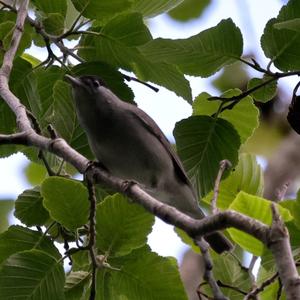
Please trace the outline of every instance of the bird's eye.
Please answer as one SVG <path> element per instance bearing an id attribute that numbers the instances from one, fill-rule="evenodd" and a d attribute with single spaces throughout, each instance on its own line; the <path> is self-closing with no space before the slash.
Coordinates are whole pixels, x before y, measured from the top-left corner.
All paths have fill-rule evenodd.
<path id="1" fill-rule="evenodd" d="M 99 87 L 100 85 L 100 84 L 98 80 L 94 80 L 93 79 L 92 84 L 94 87 Z"/>

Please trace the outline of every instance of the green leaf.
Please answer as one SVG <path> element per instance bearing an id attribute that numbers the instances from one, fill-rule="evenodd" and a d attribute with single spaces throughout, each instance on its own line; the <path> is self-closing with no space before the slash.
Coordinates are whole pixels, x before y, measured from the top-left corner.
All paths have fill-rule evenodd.
<path id="1" fill-rule="evenodd" d="M 67 1 L 65 0 L 32 0 L 31 2 L 35 5 L 37 9 L 42 11 L 43 13 L 47 14 L 54 13 L 58 13 L 65 17 L 67 9 Z"/>
<path id="2" fill-rule="evenodd" d="M 125 14 L 119 15 L 111 20 L 105 25 L 101 31 L 101 35 L 110 37 L 110 39 L 114 39 L 123 44 L 127 46 L 135 46 L 142 45 L 152 40 L 152 35 L 147 27 L 144 23 L 141 13 L 131 13 L 129 14 Z"/>
<path id="3" fill-rule="evenodd" d="M 199 253 L 201 253 L 199 248 L 195 243 L 193 239 L 184 231 L 176 227 L 174 227 L 174 230 L 183 243 L 184 243 L 190 247 L 193 251 L 193 252 L 201 254 Z"/>
<path id="4" fill-rule="evenodd" d="M 175 7 L 180 4 L 183 0 L 159 0 L 161 1 L 153 0 L 146 0 L 148 1 L 140 0 L 134 0 L 134 3 L 132 9 L 134 11 L 138 11 L 142 13 L 145 17 L 154 17 L 162 13 L 164 13 Z"/>
<path id="5" fill-rule="evenodd" d="M 278 24 L 299 18 L 300 18 L 300 8 L 299 4 L 297 0 L 290 0 L 286 5 L 282 7 L 277 17 L 272 19 L 267 23 L 263 34 L 261 38 L 261 42 L 262 48 L 266 56 L 272 60 L 275 66 L 279 69 L 284 72 L 289 71 L 299 70 L 300 66 L 300 56 L 298 50 L 300 46 L 300 37 L 299 32 L 288 29 L 277 29 Z"/>
<path id="6" fill-rule="evenodd" d="M 65 279 L 64 270 L 61 263 L 57 263 L 54 258 L 46 253 L 39 250 L 34 249 L 14 254 L 2 263 L 0 270 L 0 299 L 26 299 L 61 300 L 65 299 L 63 292 L 63 288 Z"/>
<path id="7" fill-rule="evenodd" d="M 16 225 L 8 227 L 8 230 L 0 234 L 0 264 L 7 258 L 11 255 L 17 252 L 33 249 L 34 248 L 46 252 L 50 255 L 59 260 L 61 256 L 51 240 L 40 232 L 34 231 L 24 227 Z"/>
<path id="8" fill-rule="evenodd" d="M 1 134 L 9 134 L 14 132 L 16 128 L 16 123 L 15 116 L 11 110 L 5 102 L 0 98 L 0 121 L 1 119 L 0 126 L 0 130 Z M 0 157 L 6 157 L 14 153 L 18 152 L 19 146 L 15 145 L 1 145 L 0 150 Z"/>
<path id="9" fill-rule="evenodd" d="M 70 272 L 66 278 L 65 286 L 64 288 L 66 300 L 70 300 L 81 299 L 82 295 L 84 291 L 84 288 L 87 282 L 90 277 L 90 273 L 88 272 L 82 271 L 79 271 L 75 272 Z"/>
<path id="10" fill-rule="evenodd" d="M 221 182 L 217 201 L 217 207 L 223 210 L 227 209 L 240 191 L 243 191 L 253 195 L 259 196 L 263 196 L 263 171 L 257 162 L 255 155 L 245 153 L 240 155 L 238 164 L 235 169 L 231 172 L 230 176 Z M 210 203 L 213 196 L 213 192 L 211 192 L 202 200 L 208 203 Z"/>
<path id="11" fill-rule="evenodd" d="M 286 29 L 298 32 L 300 32 L 300 18 L 295 18 L 290 20 L 281 22 L 274 25 L 274 28 L 279 29 Z"/>
<path id="12" fill-rule="evenodd" d="M 0 120 L 1 118 L 0 127 L 0 132 L 3 134 L 8 134 L 13 133 L 16 129 L 16 125 L 15 116 L 7 104 L 1 98 L 0 105 Z"/>
<path id="13" fill-rule="evenodd" d="M 270 101 L 271 99 L 275 97 L 277 90 L 277 81 L 274 81 L 260 88 L 251 94 L 252 97 L 257 101 L 265 103 L 266 102 Z M 265 76 L 262 78 L 252 78 L 248 83 L 248 87 L 246 88 L 250 89 L 260 85 L 261 84 L 271 79 L 269 76 Z"/>
<path id="14" fill-rule="evenodd" d="M 88 222 L 89 203 L 88 198 L 88 194 L 86 189 L 82 183 L 78 181 L 59 177 L 52 176 L 44 180 L 41 187 L 41 194 L 45 200 L 43 202 L 50 214 L 51 218 L 57 221 L 64 226 L 70 230 L 75 230 Z"/>
<path id="15" fill-rule="evenodd" d="M 45 29 L 45 30 L 48 34 L 59 35 L 63 33 L 64 31 L 65 26 L 64 25 L 64 16 L 58 13 L 50 13 L 43 21 L 43 25 Z"/>
<path id="16" fill-rule="evenodd" d="M 38 118 L 41 111 L 40 99 L 38 98 L 37 85 L 36 87 L 37 78 L 33 72 L 33 67 L 31 63 L 26 60 L 22 58 L 17 58 L 14 63 L 10 79 L 10 87 L 12 91 L 33 114 Z"/>
<path id="17" fill-rule="evenodd" d="M 28 226 L 41 226 L 45 224 L 49 218 L 49 214 L 47 210 L 43 207 L 43 199 L 40 193 L 40 187 L 34 187 L 36 188 L 26 190 L 21 194 L 18 197 L 15 204 L 15 210 L 14 214 L 16 218 L 17 218 L 23 223 Z"/>
<path id="18" fill-rule="evenodd" d="M 224 92 L 231 89 L 239 89 L 241 90 L 245 88 L 245 86 L 249 79 L 249 77 L 245 64 L 239 61 L 236 62 L 230 65 L 224 67 L 216 76 L 212 81 L 213 86 L 219 90 L 219 91 Z"/>
<path id="19" fill-rule="evenodd" d="M 36 85 L 33 87 L 37 93 L 35 103 L 36 106 L 38 106 L 38 111 L 36 114 L 41 127 L 43 129 L 52 121 L 51 117 L 53 117 L 53 101 L 54 103 L 53 94 L 53 90 L 55 85 L 58 80 L 62 80 L 64 75 L 64 71 L 57 66 L 52 66 L 46 69 L 42 68 L 36 69 L 34 73 L 36 80 Z"/>
<path id="20" fill-rule="evenodd" d="M 251 195 L 241 191 L 236 197 L 229 207 L 229 209 L 235 210 L 248 216 L 258 220 L 268 225 L 270 225 L 272 221 L 271 208 L 271 203 L 275 203 L 260 197 Z M 261 242 L 256 239 L 248 234 L 238 230 L 234 228 L 230 228 L 228 231 L 233 240 L 238 244 L 244 249 L 253 254 L 259 256 L 263 253 L 264 246 Z M 278 205 L 279 212 L 284 221 L 288 221 L 292 219 L 290 212 L 286 209 Z"/>
<path id="21" fill-rule="evenodd" d="M 133 203 L 129 203 L 127 198 L 119 194 L 114 194 L 116 195 L 106 197 L 104 201 L 97 205 L 96 222 L 96 232 L 97 230 L 96 243 L 97 247 L 104 253 L 108 253 L 112 256 L 123 256 L 129 253 L 133 250 L 141 247 L 147 243 L 147 236 L 151 231 L 154 221 L 154 217 L 143 209 L 141 206 Z"/>
<path id="22" fill-rule="evenodd" d="M 86 135 L 82 128 L 80 126 L 76 114 L 69 84 L 60 80 L 57 80 L 53 87 L 53 102 L 51 106 L 52 114 L 48 118 L 50 124 L 52 124 L 61 137 L 63 137 L 70 145 L 73 148 L 85 156 L 92 158 L 93 156 L 90 149 Z"/>
<path id="23" fill-rule="evenodd" d="M 177 151 L 190 178 L 200 197 L 202 197 L 212 190 L 219 168 L 219 162 L 224 159 L 228 159 L 234 167 L 238 159 L 238 152 L 240 145 L 240 139 L 238 134 L 231 124 L 227 121 L 220 118 L 214 118 L 206 116 L 193 116 L 177 123 L 175 127 L 174 134 L 176 141 Z M 228 171 L 224 176 L 228 175 Z"/>
<path id="24" fill-rule="evenodd" d="M 142 299 L 145 300 L 162 299 L 167 300 L 182 300 L 187 299 L 179 274 L 177 265 L 175 259 L 159 256 L 155 253 L 150 251 L 146 245 L 145 247 L 135 250 L 125 257 L 112 259 L 108 262 L 112 266 L 121 270 L 115 271 L 107 269 L 99 269 L 97 276 L 97 300 L 119 300 L 123 299 L 138 300 Z"/>
<path id="25" fill-rule="evenodd" d="M 40 68 L 36 69 L 33 73 L 29 73 L 25 81 L 22 80 L 18 89 L 20 98 L 23 99 L 28 100 L 29 103 L 25 104 L 35 115 L 41 128 L 43 134 L 47 135 L 49 134 L 47 128 L 48 124 L 54 125 L 53 126 L 59 136 L 65 139 L 72 147 L 83 155 L 91 159 L 94 158 L 89 147 L 86 135 L 79 125 L 74 107 L 70 86 L 65 82 L 62 81 L 64 75 L 64 71 L 56 66 L 53 66 L 46 69 Z M 58 167 L 62 160 L 55 155 L 46 153 L 47 160 L 50 166 L 54 167 Z M 16 75 L 17 79 L 22 75 L 18 75 L 23 69 L 27 70 L 28 66 L 25 68 L 24 64 L 31 65 L 24 60 Z M 40 162 L 36 160 L 36 154 L 27 153 L 25 149 L 24 153 L 33 161 Z"/>
<path id="26" fill-rule="evenodd" d="M 211 4 L 211 0 L 204 0 L 200 1 L 196 0 L 184 0 L 183 2 L 168 12 L 169 16 L 177 21 L 185 22 L 190 20 L 192 19 L 199 18 L 202 14 L 205 9 Z"/>
<path id="27" fill-rule="evenodd" d="M 104 0 L 100 1 L 96 0 L 72 0 L 73 4 L 77 10 L 77 11 L 81 12 L 84 17 L 91 19 L 105 20 L 123 12 L 127 11 L 132 5 L 133 0 Z"/>
<path id="28" fill-rule="evenodd" d="M 89 272 L 90 270 L 90 259 L 88 251 L 79 251 L 77 252 L 76 252 L 71 255 L 72 257 L 72 272 L 82 271 L 86 271 Z"/>
<path id="29" fill-rule="evenodd" d="M 300 229 L 300 190 L 298 190 L 296 200 L 286 200 L 281 202 L 280 205 L 288 209 L 294 218 L 294 220 L 293 220 L 296 226 Z"/>
<path id="30" fill-rule="evenodd" d="M 191 102 L 192 98 L 189 83 L 185 78 L 182 72 L 174 65 L 163 63 L 156 63 L 144 56 L 136 46 L 137 42 L 132 39 L 132 36 L 136 38 L 139 43 L 144 42 L 149 38 L 148 29 L 141 21 L 141 16 L 135 13 L 118 16 L 101 28 L 94 27 L 89 30 L 99 32 L 99 35 L 86 35 L 81 38 L 80 43 L 79 55 L 88 61 L 102 61 L 117 68 L 121 68 L 126 70 L 135 72 L 140 79 L 150 81 L 163 86 L 173 91 L 178 95 Z"/>
<path id="31" fill-rule="evenodd" d="M 15 27 L 16 22 L 17 14 L 11 11 L 4 10 L 0 10 L 0 37 L 1 43 L 0 56 L 0 60 L 1 62 L 5 51 L 7 50 L 10 45 L 12 34 Z M 34 30 L 30 24 L 26 22 L 25 23 L 24 28 L 22 31 L 22 36 L 17 50 L 15 59 L 24 52 L 25 49 L 30 47 L 31 45 L 32 38 L 34 34 Z"/>
<path id="32" fill-rule="evenodd" d="M 43 165 L 32 162 L 30 162 L 25 166 L 24 171 L 26 178 L 28 182 L 29 183 L 34 186 L 34 185 L 38 185 L 44 180 L 47 175 L 47 171 L 45 167 Z"/>
<path id="33" fill-rule="evenodd" d="M 238 290 L 247 291 L 251 290 L 252 284 L 249 274 L 246 269 L 241 267 L 236 258 L 230 255 L 223 255 L 221 256 L 219 255 L 214 257 L 213 262 L 213 272 L 214 276 L 218 281 L 222 282 L 222 284 L 234 287 L 234 289 L 226 288 L 221 288 L 222 292 L 226 296 L 231 300 L 238 300 L 242 299 L 241 294 Z M 213 297 L 210 287 L 205 284 L 202 289 L 207 293 Z"/>
<path id="34" fill-rule="evenodd" d="M 0 59 L 2 61 L 5 50 L 6 52 L 10 46 L 12 35 L 15 27 L 16 19 L 16 14 L 9 12 L 1 11 L 0 14 L 0 38 L 1 42 Z M 33 29 L 29 24 L 25 24 L 22 34 L 22 36 L 16 54 L 18 56 L 22 54 L 25 49 L 30 47 L 32 39 L 33 33 Z"/>
<path id="35" fill-rule="evenodd" d="M 14 205 L 14 200 L 0 199 L 0 233 L 1 233 L 8 229 L 9 223 L 10 214 L 12 210 Z"/>
<path id="36" fill-rule="evenodd" d="M 11 79 L 13 92 L 22 100 L 24 105 L 35 115 L 41 128 L 43 134 L 48 135 L 47 124 L 52 124 L 59 136 L 63 137 L 72 147 L 83 155 L 91 159 L 93 158 L 88 144 L 86 135 L 79 125 L 73 105 L 70 86 L 66 83 L 61 81 L 65 73 L 60 67 L 53 66 L 46 69 L 40 68 L 33 71 L 31 64 L 24 60 L 19 59 L 13 70 Z M 54 168 L 60 166 L 61 159 L 50 153 L 45 154 L 50 166 Z M 31 160 L 40 163 L 40 160 L 37 159 L 37 151 L 25 149 L 21 151 Z"/>
<path id="37" fill-rule="evenodd" d="M 131 89 L 124 83 L 124 79 L 123 74 L 118 71 L 117 68 L 112 67 L 112 66 L 102 62 L 98 61 L 94 61 L 90 62 L 84 63 L 76 65 L 72 69 L 72 73 L 77 76 L 86 75 L 95 75 L 99 76 L 116 95 L 121 99 L 128 102 L 133 102 L 134 95 Z"/>
<path id="38" fill-rule="evenodd" d="M 290 238 L 290 242 L 293 249 L 298 249 L 295 251 L 299 251 L 300 245 L 300 230 L 298 226 L 296 226 L 294 220 L 290 221 L 285 224 L 288 230 Z M 292 213 L 293 217 L 295 216 Z M 281 203 L 280 204 L 281 206 Z"/>
<path id="39" fill-rule="evenodd" d="M 10 134 L 16 132 L 16 118 L 14 114 L 7 104 L 0 97 L 0 132 L 3 134 Z M 16 92 L 16 87 L 17 89 L 18 84 L 23 77 L 15 75 L 22 64 L 22 76 L 26 76 L 26 74 L 30 68 L 30 64 L 26 62 L 22 59 L 20 57 L 16 57 L 14 62 L 10 79 L 9 85 L 13 93 L 18 96 Z M 18 145 L 1 145 L 0 150 L 0 157 L 6 157 L 10 155 L 19 151 L 25 147 Z M 3 17 L 3 12 L 0 11 L 0 21 Z M 24 67 L 23 61 L 27 65 Z M 1 52 L 0 55 L 1 58 Z"/>
<path id="40" fill-rule="evenodd" d="M 31 64 L 33 66 L 31 67 L 35 67 L 38 66 L 41 62 L 40 60 L 28 53 L 23 53 L 21 56 L 21 58 L 25 60 Z"/>
<path id="41" fill-rule="evenodd" d="M 184 76 L 182 72 L 178 70 L 176 66 L 170 64 L 162 63 L 153 63 L 142 59 L 139 63 L 134 65 L 133 68 L 134 72 L 138 75 L 139 78 L 145 81 L 151 81 L 167 88 L 170 90 L 175 92 L 177 96 L 183 97 L 188 103 L 192 104 L 192 94 L 189 82 Z"/>
<path id="42" fill-rule="evenodd" d="M 177 65 L 185 74 L 206 77 L 210 76 L 226 65 L 228 65 L 238 60 L 242 53 L 243 49 L 243 44 L 241 32 L 231 19 L 223 20 L 216 26 L 201 32 L 198 34 L 187 39 L 179 39 L 175 40 L 158 38 L 144 45 L 139 47 L 143 55 L 153 62 L 163 62 Z"/>
<path id="43" fill-rule="evenodd" d="M 241 144 L 244 144 L 253 133 L 259 124 L 258 120 L 259 116 L 259 111 L 254 104 L 252 99 L 249 95 L 235 105 L 233 109 L 223 111 L 219 115 L 219 117 L 226 120 L 232 124 L 239 134 L 241 139 Z M 211 101 L 207 100 L 212 96 L 207 93 L 202 93 L 196 97 L 193 103 L 193 115 L 206 115 L 211 116 L 217 112 L 220 105 L 221 105 L 221 101 Z M 238 89 L 234 89 L 226 92 L 221 97 L 230 97 L 238 95 L 242 92 Z"/>
<path id="44" fill-rule="evenodd" d="M 282 289 L 282 287 L 279 287 L 279 284 L 278 279 L 273 282 L 265 287 L 261 293 L 259 293 L 260 297 L 261 300 L 277 299 L 284 300 L 282 299 L 286 300 L 284 291 L 281 291 L 281 296 L 279 299 L 278 296 L 279 288 Z M 261 267 L 259 270 L 258 281 L 259 284 L 262 284 L 267 281 L 277 272 L 275 271 L 269 272 L 265 270 L 265 269 Z"/>

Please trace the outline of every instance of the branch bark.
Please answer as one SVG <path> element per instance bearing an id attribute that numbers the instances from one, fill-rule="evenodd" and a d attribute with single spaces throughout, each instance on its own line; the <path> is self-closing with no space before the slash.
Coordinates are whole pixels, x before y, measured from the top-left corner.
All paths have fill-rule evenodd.
<path id="1" fill-rule="evenodd" d="M 271 207 L 272 209 L 273 221 L 268 235 L 268 246 L 274 256 L 276 262 L 279 275 L 286 293 L 287 300 L 300 300 L 300 278 L 293 257 L 292 251 L 290 245 L 290 241 L 288 232 L 278 212 L 275 204 L 273 203 Z"/>
<path id="2" fill-rule="evenodd" d="M 160 202 L 143 191 L 137 184 L 124 181 L 114 177 L 98 167 L 93 168 L 95 182 L 104 184 L 117 191 L 125 194 L 143 206 L 149 211 L 166 222 L 182 229 L 193 238 L 197 236 L 232 227 L 239 229 L 253 236 L 261 241 L 270 248 L 275 258 L 279 274 L 285 288 L 288 299 L 300 299 L 300 280 L 293 259 L 288 237 L 288 233 L 278 215 L 273 205 L 273 224 L 271 228 L 264 224 L 251 218 L 233 211 L 229 211 L 220 212 L 200 220 L 195 220 L 180 212 L 176 209 Z M 46 150 L 59 156 L 74 166 L 79 172 L 84 173 L 89 165 L 89 160 L 74 150 L 62 139 L 49 139 L 35 132 L 28 117 L 26 109 L 19 99 L 10 91 L 8 83 L 13 64 L 13 60 L 15 56 L 22 34 L 25 20 L 27 16 L 28 0 L 22 0 L 18 11 L 16 25 L 8 51 L 5 53 L 2 66 L 0 69 L 0 95 L 9 106 L 16 116 L 18 128 L 20 132 L 12 135 L 0 135 L 0 144 L 7 144 L 9 141 L 34 146 L 40 149 Z"/>

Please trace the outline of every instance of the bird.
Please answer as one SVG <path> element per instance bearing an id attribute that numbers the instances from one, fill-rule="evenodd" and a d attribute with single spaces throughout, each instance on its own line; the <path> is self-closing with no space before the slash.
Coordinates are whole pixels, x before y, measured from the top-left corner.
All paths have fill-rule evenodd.
<path id="1" fill-rule="evenodd" d="M 123 101 L 113 93 L 102 79 L 94 75 L 84 75 L 76 77 L 66 74 L 65 79 L 71 84 L 76 113 L 80 125 L 85 132 L 91 149 L 96 158 L 111 174 L 124 180 L 131 180 L 138 183 L 146 192 L 158 200 L 175 208 L 189 216 L 196 219 L 203 219 L 205 215 L 199 205 L 195 191 L 179 158 L 170 143 L 154 120 L 147 114 L 135 105 Z M 203 237 L 218 254 L 232 249 L 232 243 L 220 232 L 213 232 Z"/>

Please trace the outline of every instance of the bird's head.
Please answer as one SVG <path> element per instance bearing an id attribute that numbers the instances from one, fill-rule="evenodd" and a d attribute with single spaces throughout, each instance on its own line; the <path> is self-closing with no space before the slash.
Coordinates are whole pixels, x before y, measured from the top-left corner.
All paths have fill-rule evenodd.
<path id="1" fill-rule="evenodd" d="M 66 73 L 65 78 L 69 83 L 71 83 L 75 95 L 78 93 L 82 94 L 86 93 L 91 94 L 99 93 L 102 87 L 107 88 L 106 84 L 105 83 L 102 79 L 97 76 L 93 75 L 85 75 L 77 77 L 74 77 Z"/>

